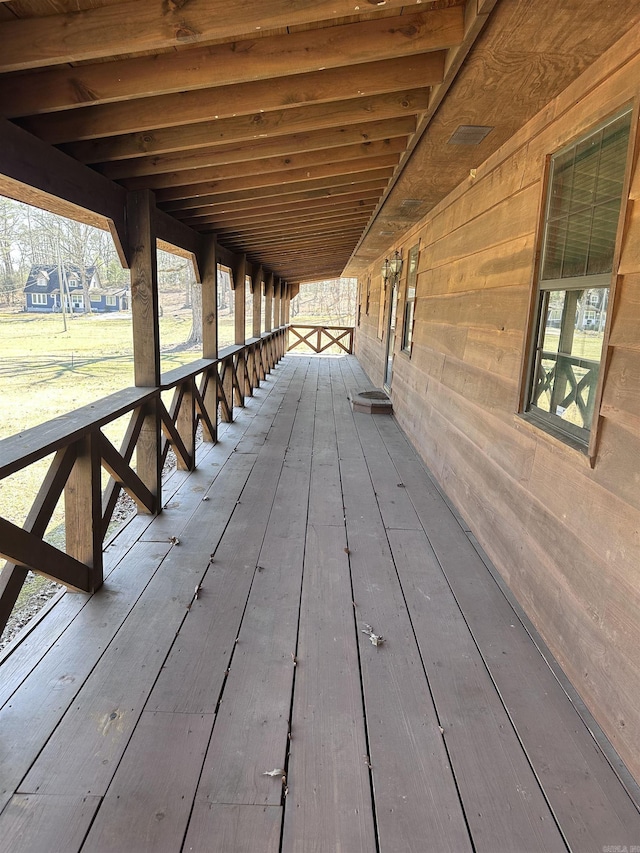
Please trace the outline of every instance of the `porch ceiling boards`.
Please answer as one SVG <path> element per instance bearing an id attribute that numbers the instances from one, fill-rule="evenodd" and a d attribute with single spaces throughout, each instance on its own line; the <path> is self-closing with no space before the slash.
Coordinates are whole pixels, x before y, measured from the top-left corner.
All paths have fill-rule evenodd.
<path id="1" fill-rule="evenodd" d="M 595 853 L 631 846 L 640 834 L 638 811 L 535 643 L 464 527 L 452 514 L 391 417 L 351 413 L 346 390 L 367 386 L 356 360 L 287 356 L 265 380 L 232 424 L 222 425 L 219 444 L 202 449 L 198 470 L 176 472 L 166 486 L 166 509 L 159 517 L 136 516 L 106 550 L 106 585 L 91 598 L 67 593 L 2 665 L 0 687 L 0 850 L 15 853 L 152 853 L 284 853 L 343 850 L 349 853 Z M 377 646 L 370 641 L 371 632 L 385 637 Z"/>
<path id="2" fill-rule="evenodd" d="M 242 0 L 13 0 L 0 3 L 0 109 L 5 118 L 127 189 L 152 189 L 160 209 L 201 233 L 217 232 L 221 245 L 291 282 L 358 272 L 379 255 L 639 19 L 634 3 L 575 0 L 569 12 L 555 0 L 361 0 Z M 479 125 L 494 128 L 479 145 L 449 143 L 458 125 Z M 44 171 L 48 160 L 33 147 L 23 182 L 33 175 L 33 160 Z M 33 201 L 28 190 L 4 183 L 0 190 Z"/>

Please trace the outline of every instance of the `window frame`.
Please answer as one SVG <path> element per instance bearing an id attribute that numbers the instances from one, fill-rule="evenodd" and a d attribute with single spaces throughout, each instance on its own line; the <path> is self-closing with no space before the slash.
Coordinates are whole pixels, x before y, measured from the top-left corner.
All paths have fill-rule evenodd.
<path id="1" fill-rule="evenodd" d="M 415 326 L 415 313 L 417 298 L 417 284 L 420 254 L 420 240 L 409 249 L 407 256 L 407 271 L 405 283 L 403 314 L 403 320 L 400 351 L 411 357 L 413 345 L 413 333 Z M 412 285 L 414 294 L 409 300 L 409 289 Z M 412 270 L 412 259 L 415 258 L 415 265 Z M 408 315 L 411 307 L 410 318 Z"/>
<path id="2" fill-rule="evenodd" d="M 545 158 L 536 234 L 536 251 L 531 280 L 530 297 L 518 398 L 518 416 L 544 434 L 549 435 L 586 456 L 591 467 L 594 467 L 600 435 L 601 423 L 600 410 L 609 357 L 609 339 L 614 307 L 620 257 L 628 214 L 631 176 L 638 144 L 638 98 L 620 105 L 617 109 L 581 130 Z M 577 145 L 629 112 L 630 124 L 622 191 L 612 261 L 612 271 L 608 273 L 553 280 L 541 280 L 544 252 L 546 226 L 550 200 L 552 164 L 553 158 Z M 533 373 L 536 363 L 536 353 L 541 327 L 542 295 L 544 291 L 590 289 L 607 286 L 609 292 L 607 314 L 601 351 L 600 364 L 588 441 L 575 437 L 560 418 L 548 413 L 530 410 L 530 401 L 533 391 Z"/>
<path id="3" fill-rule="evenodd" d="M 31 292 L 31 304 L 33 305 L 46 306 L 48 303 L 48 296 L 46 292 Z"/>

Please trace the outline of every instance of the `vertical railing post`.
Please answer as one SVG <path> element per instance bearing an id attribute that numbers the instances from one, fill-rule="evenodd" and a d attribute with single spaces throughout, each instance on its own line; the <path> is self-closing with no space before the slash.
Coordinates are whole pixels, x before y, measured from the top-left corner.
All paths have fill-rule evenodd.
<path id="1" fill-rule="evenodd" d="M 176 428 L 185 446 L 185 448 L 191 459 L 191 470 L 195 469 L 195 397 L 194 390 L 195 378 L 191 377 L 184 385 L 182 389 L 182 397 L 176 418 Z M 188 467 L 179 454 L 176 454 L 177 467 L 187 471 Z"/>
<path id="2" fill-rule="evenodd" d="M 131 276 L 131 297 L 135 385 L 141 387 L 160 387 L 160 358 L 155 214 L 155 199 L 153 193 L 147 190 L 129 192 L 127 199 L 127 216 L 129 259 Z M 161 457 L 160 420 L 157 399 L 148 408 L 136 448 L 137 474 L 156 498 L 158 511 L 161 506 Z"/>
<path id="3" fill-rule="evenodd" d="M 91 571 L 91 591 L 98 589 L 103 583 L 101 461 L 96 434 L 90 433 L 77 443 L 77 452 L 74 464 L 64 489 L 66 553 L 89 567 Z"/>
<path id="4" fill-rule="evenodd" d="M 252 281 L 251 281 L 253 300 L 253 338 L 261 338 L 262 322 L 261 312 L 262 306 L 262 282 L 263 274 L 261 266 L 255 266 L 252 272 Z M 262 365 L 262 344 L 257 344 L 254 350 L 255 380 L 255 385 L 259 387 L 260 381 L 264 380 L 264 373 Z"/>
<path id="5" fill-rule="evenodd" d="M 270 272 L 264 285 L 265 301 L 265 307 L 264 330 L 269 333 L 273 327 L 272 321 L 273 317 L 273 303 L 274 281 L 274 276 Z"/>
<path id="6" fill-rule="evenodd" d="M 233 272 L 234 302 L 234 341 L 236 345 L 245 345 L 245 325 L 246 309 L 245 302 L 246 254 L 236 256 Z M 245 379 L 246 370 L 245 353 L 243 352 L 236 359 L 236 372 L 239 390 L 236 390 L 238 406 L 244 406 L 244 395 L 251 392 L 247 390 Z"/>
<path id="7" fill-rule="evenodd" d="M 199 263 L 202 280 L 202 327 L 203 357 L 207 359 L 217 359 L 218 351 L 217 316 L 217 251 L 216 236 L 203 236 L 199 254 Z M 217 438 L 218 400 L 217 367 L 208 374 L 206 386 L 203 396 L 203 403 L 209 415 L 211 422 L 215 429 L 215 433 L 211 434 L 203 419 L 203 436 L 206 442 L 215 442 Z"/>

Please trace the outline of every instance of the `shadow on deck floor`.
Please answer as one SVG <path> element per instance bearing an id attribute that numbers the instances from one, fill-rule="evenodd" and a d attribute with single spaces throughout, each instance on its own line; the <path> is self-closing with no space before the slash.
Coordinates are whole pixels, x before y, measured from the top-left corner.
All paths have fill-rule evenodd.
<path id="1" fill-rule="evenodd" d="M 2 664 L 0 674 L 0 852 L 160 853 L 313 853 L 468 853 L 596 853 L 640 844 L 639 812 L 481 557 L 391 417 L 351 413 L 346 391 L 367 384 L 354 358 L 286 357 L 214 446 L 202 452 L 197 472 L 175 472 L 165 491 L 166 509 L 159 518 L 135 518 L 107 549 L 108 579 L 95 596 L 66 595 Z M 370 633 L 385 637 L 374 646 Z"/>

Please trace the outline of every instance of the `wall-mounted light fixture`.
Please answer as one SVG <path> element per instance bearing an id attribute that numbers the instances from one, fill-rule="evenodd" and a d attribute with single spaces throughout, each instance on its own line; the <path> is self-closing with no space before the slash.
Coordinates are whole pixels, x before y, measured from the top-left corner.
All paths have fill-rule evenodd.
<path id="1" fill-rule="evenodd" d="M 382 267 L 382 277 L 386 285 L 390 281 L 394 283 L 399 279 L 403 264 L 403 260 L 398 250 L 395 250 L 394 256 L 390 259 L 386 257 Z"/>

